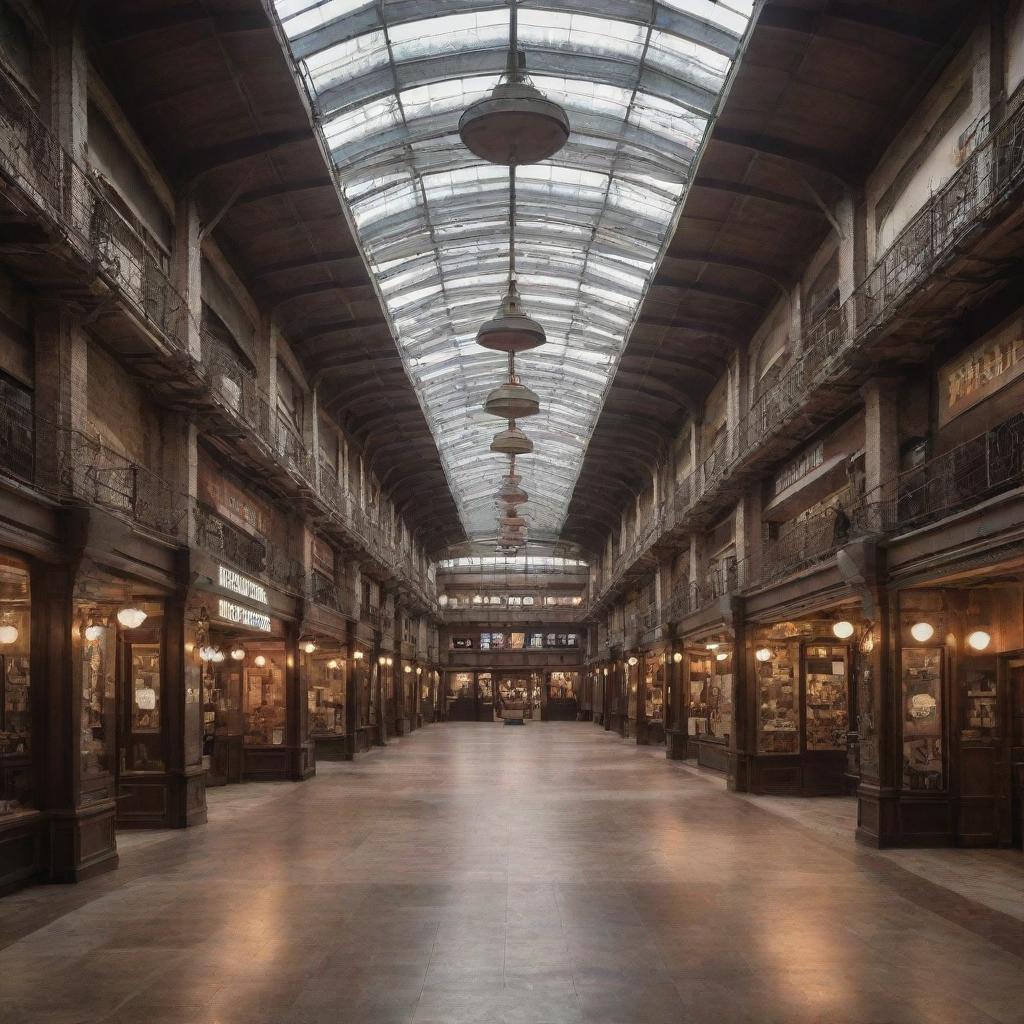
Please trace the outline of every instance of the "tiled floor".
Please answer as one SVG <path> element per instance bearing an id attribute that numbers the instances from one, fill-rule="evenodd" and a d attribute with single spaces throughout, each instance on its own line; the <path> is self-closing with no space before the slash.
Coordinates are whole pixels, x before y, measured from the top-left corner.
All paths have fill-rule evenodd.
<path id="1" fill-rule="evenodd" d="M 0 901 L 0 1020 L 3 1024 L 97 1022 L 112 1024 L 470 1024 L 545 1022 L 705 1024 L 976 1024 L 1024 1022 L 1024 923 L 901 866 L 899 855 L 881 855 L 752 800 L 725 794 L 719 784 L 584 724 L 533 724 L 517 729 L 469 724 L 431 727 L 351 765 L 321 765 L 317 779 L 304 784 L 252 785 L 211 793 L 211 824 L 185 832 L 125 838 L 120 871 L 75 887 L 38 887 Z M 1024 900 L 1024 857 L 1008 851 L 988 854 L 1004 896 L 1018 880 Z M 956 850 L 936 855 L 950 879 L 971 863 Z"/>

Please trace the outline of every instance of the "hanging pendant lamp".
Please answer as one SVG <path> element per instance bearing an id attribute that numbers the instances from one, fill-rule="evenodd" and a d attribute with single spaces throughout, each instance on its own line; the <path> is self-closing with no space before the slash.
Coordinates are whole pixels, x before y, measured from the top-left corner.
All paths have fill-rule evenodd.
<path id="1" fill-rule="evenodd" d="M 483 407 L 485 412 L 503 419 L 519 419 L 538 414 L 540 410 L 539 399 L 537 394 L 514 378 L 510 378 L 488 394 Z"/>
<path id="2" fill-rule="evenodd" d="M 542 326 L 525 312 L 518 290 L 516 276 L 516 168 L 514 164 L 509 168 L 509 266 L 507 291 L 502 300 L 497 315 L 480 327 L 477 334 L 477 343 L 486 349 L 506 352 L 511 356 L 519 352 L 527 351 L 545 344 L 546 335 Z"/>
<path id="3" fill-rule="evenodd" d="M 533 164 L 547 159 L 559 151 L 567 142 L 570 129 L 565 111 L 535 88 L 526 76 L 525 57 L 518 49 L 517 0 L 510 0 L 509 54 L 505 73 L 490 95 L 472 104 L 463 114 L 459 123 L 459 134 L 465 146 L 478 157 L 492 164 Z"/>
<path id="4" fill-rule="evenodd" d="M 504 502 L 513 503 L 517 505 L 526 503 L 528 500 L 528 493 L 520 487 L 518 481 L 518 477 L 515 478 L 505 477 L 497 495 L 498 500 Z"/>
<path id="5" fill-rule="evenodd" d="M 531 453 L 533 449 L 533 443 L 524 433 L 515 426 L 515 422 L 511 421 L 507 429 L 496 434 L 490 446 L 491 451 L 500 454 L 517 456 Z"/>

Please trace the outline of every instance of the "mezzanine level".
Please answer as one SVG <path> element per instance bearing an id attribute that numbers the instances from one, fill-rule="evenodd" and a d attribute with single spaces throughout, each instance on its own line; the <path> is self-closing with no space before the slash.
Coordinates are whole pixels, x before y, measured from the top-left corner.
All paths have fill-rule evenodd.
<path id="1" fill-rule="evenodd" d="M 921 317 L 940 323 L 944 314 L 967 306 L 997 279 L 991 270 L 1014 248 L 1006 236 L 1021 217 L 1019 200 L 1024 182 L 1024 105 L 1019 105 L 983 138 L 944 187 L 933 195 L 884 253 L 868 275 L 842 304 L 827 311 L 802 334 L 792 367 L 740 417 L 666 499 L 634 525 L 632 537 L 618 554 L 588 613 L 597 617 L 620 595 L 656 568 L 660 553 L 674 551 L 686 535 L 704 529 L 741 496 L 745 485 L 764 478 L 780 461 L 811 437 L 822 425 L 857 404 L 860 387 L 881 360 L 919 362 L 929 349 L 919 336 Z M 712 600 L 744 584 L 736 579 L 709 580 L 692 585 L 698 601 Z M 976 259 L 981 269 L 958 273 Z M 827 527 L 819 523 L 818 531 L 827 535 Z"/>
<path id="2" fill-rule="evenodd" d="M 304 440 L 281 416 L 253 374 L 225 354 L 224 346 L 205 328 L 171 280 L 168 257 L 116 205 L 103 182 L 73 158 L 38 115 L 15 81 L 0 71 L 0 222 L 3 227 L 0 258 L 44 294 L 56 295 L 74 310 L 134 374 L 144 379 L 162 405 L 194 415 L 203 434 L 227 456 L 282 497 L 300 501 L 306 513 L 342 548 L 351 550 L 372 575 L 403 590 L 416 609 L 436 614 L 432 583 L 407 550 L 395 543 L 386 525 L 372 518 L 311 453 Z M 83 437 L 68 437 L 63 465 L 43 480 L 33 465 L 31 484 L 64 500 L 87 500 L 86 488 L 95 480 L 95 503 L 118 510 L 140 526 L 176 540 L 183 540 L 189 502 L 148 470 Z M 25 429 L 25 410 L 5 408 L 4 443 L 13 454 Z M 32 435 L 48 427 L 30 413 Z M 86 466 L 82 479 L 69 480 L 78 464 Z M 24 463 L 8 462 L 4 465 L 24 472 Z"/>

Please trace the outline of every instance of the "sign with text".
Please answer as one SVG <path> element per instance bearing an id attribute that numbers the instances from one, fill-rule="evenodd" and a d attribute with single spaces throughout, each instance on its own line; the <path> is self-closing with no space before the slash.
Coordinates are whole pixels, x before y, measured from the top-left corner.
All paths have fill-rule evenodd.
<path id="1" fill-rule="evenodd" d="M 226 566 L 220 565 L 218 569 L 218 582 L 220 586 L 238 595 L 262 604 L 268 604 L 268 592 L 263 585 Z"/>
<path id="2" fill-rule="evenodd" d="M 220 599 L 218 605 L 218 616 L 227 621 L 263 632 L 272 632 L 272 625 L 270 617 L 265 613 Z"/>
<path id="3" fill-rule="evenodd" d="M 938 418 L 940 426 L 972 408 L 1024 374 L 1024 317 L 1016 316 L 1007 324 L 990 333 L 939 370 L 939 399 Z"/>

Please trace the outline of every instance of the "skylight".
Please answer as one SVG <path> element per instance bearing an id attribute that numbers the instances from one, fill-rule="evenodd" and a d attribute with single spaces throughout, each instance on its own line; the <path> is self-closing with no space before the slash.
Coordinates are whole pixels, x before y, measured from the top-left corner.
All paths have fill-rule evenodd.
<path id="1" fill-rule="evenodd" d="M 519 287 L 527 309 L 546 329 L 548 345 L 518 356 L 516 370 L 541 399 L 541 413 L 523 424 L 536 449 L 517 464 L 532 500 L 524 509 L 533 539 L 554 539 L 561 527 L 592 431 L 687 185 L 690 168 L 750 13 L 753 0 L 662 0 L 643 7 L 646 17 L 629 19 L 641 6 L 601 0 L 534 0 L 519 9 L 519 37 L 534 85 L 568 112 L 570 141 L 551 161 L 517 171 L 517 259 Z M 483 163 L 462 146 L 456 128 L 466 106 L 491 91 L 505 65 L 509 10 L 496 0 L 384 0 L 378 4 L 345 0 L 277 0 L 277 11 L 310 94 L 369 268 L 378 284 L 407 371 L 416 388 L 469 537 L 486 540 L 495 530 L 494 492 L 505 460 L 488 449 L 502 422 L 481 412 L 484 398 L 502 376 L 504 357 L 475 345 L 476 328 L 494 313 L 503 290 L 507 261 L 508 175 L 505 168 Z"/>

